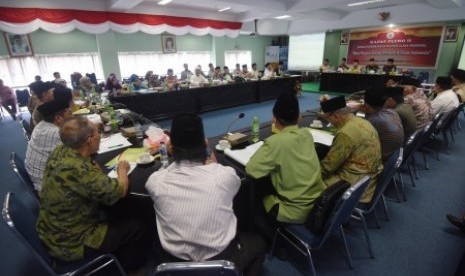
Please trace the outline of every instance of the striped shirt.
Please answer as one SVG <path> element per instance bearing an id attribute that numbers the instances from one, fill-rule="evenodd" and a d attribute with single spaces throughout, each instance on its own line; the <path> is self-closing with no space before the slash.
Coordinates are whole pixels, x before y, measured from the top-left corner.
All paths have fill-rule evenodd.
<path id="1" fill-rule="evenodd" d="M 219 254 L 229 245 L 236 235 L 236 228 L 237 220 L 233 211 L 233 199 L 240 187 L 240 180 L 233 169 L 216 163 L 205 165 L 199 163 L 183 162 L 179 164 L 174 163 L 165 169 L 154 172 L 147 181 L 146 187 L 154 203 L 158 233 L 163 248 L 172 255 L 178 258 L 195 261 L 206 260 Z"/>
<path id="2" fill-rule="evenodd" d="M 42 120 L 34 129 L 29 143 L 27 148 L 25 162 L 26 169 L 30 176 L 36 190 L 40 192 L 46 163 L 49 156 L 56 146 L 62 143 L 59 134 L 59 128 L 53 124 Z"/>

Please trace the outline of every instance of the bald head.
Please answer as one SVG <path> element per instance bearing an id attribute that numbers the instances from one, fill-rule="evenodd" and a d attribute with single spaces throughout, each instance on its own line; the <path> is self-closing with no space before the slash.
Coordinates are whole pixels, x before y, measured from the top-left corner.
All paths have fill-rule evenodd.
<path id="1" fill-rule="evenodd" d="M 70 120 L 64 123 L 60 130 L 60 136 L 63 144 L 67 147 L 75 149 L 79 149 L 83 147 L 86 143 L 89 137 L 93 136 L 96 130 L 96 126 L 91 122 L 85 118 L 79 117 Z"/>

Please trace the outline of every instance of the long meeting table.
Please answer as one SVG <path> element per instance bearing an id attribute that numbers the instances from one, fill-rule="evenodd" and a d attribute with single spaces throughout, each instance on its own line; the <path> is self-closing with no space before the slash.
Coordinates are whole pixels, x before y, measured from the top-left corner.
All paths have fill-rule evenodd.
<path id="1" fill-rule="evenodd" d="M 133 93 L 114 97 L 109 100 L 113 103 L 120 103 L 125 105 L 128 109 L 153 121 L 157 121 L 173 117 L 175 114 L 183 112 L 200 114 L 204 112 L 222 109 L 276 99 L 283 92 L 288 92 L 293 90 L 297 81 L 300 81 L 301 76 L 291 76 L 269 80 L 250 81 L 239 83 L 182 89 L 177 91 L 154 92 L 144 93 Z"/>
<path id="2" fill-rule="evenodd" d="M 419 86 L 420 82 L 418 79 L 407 76 L 399 75 L 373 74 L 365 74 L 343 73 L 321 73 L 320 78 L 320 92 L 325 91 L 332 92 L 336 92 L 350 94 L 358 91 L 365 90 L 369 88 L 375 88 L 384 87 L 386 82 L 391 79 L 396 82 L 400 84 L 408 84 L 412 85 Z"/>
<path id="3" fill-rule="evenodd" d="M 214 152 L 217 160 L 220 164 L 234 168 L 242 183 L 240 190 L 234 199 L 234 210 L 238 219 L 238 228 L 242 230 L 247 231 L 252 222 L 253 218 L 250 209 L 254 202 L 254 186 L 251 180 L 246 177 L 245 167 L 224 154 L 223 152 L 215 150 L 215 145 L 222 139 L 224 135 L 217 136 L 208 138 L 209 146 Z M 129 176 L 130 186 L 128 196 L 121 203 L 120 209 L 126 209 L 128 205 L 133 210 L 139 208 L 139 211 L 145 210 L 145 217 L 153 218 L 153 204 L 149 195 L 145 187 L 145 184 L 152 173 L 160 169 L 162 165 L 157 158 L 155 161 L 147 165 L 138 165 Z M 123 148 L 96 155 L 92 158 L 101 166 L 104 171 L 108 173 L 109 171 L 104 165 L 122 152 L 127 148 Z M 299 124 L 301 126 L 309 126 L 312 121 L 317 117 L 315 111 L 302 113 L 302 119 Z M 260 140 L 264 140 L 271 135 L 271 122 L 265 122 L 260 125 Z M 142 129 L 146 129 L 150 125 L 155 123 L 134 113 L 127 116 L 133 116 L 135 121 L 142 125 Z M 318 144 L 314 144 L 320 159 L 326 152 L 328 147 Z M 133 147 L 142 147 L 142 138 L 133 137 L 128 140 L 133 144 Z M 250 135 L 250 128 L 245 128 L 234 131 Z"/>

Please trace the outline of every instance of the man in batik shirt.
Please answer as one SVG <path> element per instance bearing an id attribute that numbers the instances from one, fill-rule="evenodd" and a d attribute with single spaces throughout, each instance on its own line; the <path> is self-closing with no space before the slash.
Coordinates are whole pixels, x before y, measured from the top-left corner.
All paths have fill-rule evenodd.
<path id="1" fill-rule="evenodd" d="M 325 158 L 321 161 L 322 177 L 327 187 L 333 185 L 343 180 L 353 185 L 366 175 L 371 177 L 370 183 L 359 201 L 365 203 L 369 203 L 372 199 L 377 183 L 376 179 L 378 174 L 380 174 L 383 168 L 381 157 L 381 148 L 378 135 L 375 129 L 367 120 L 354 116 L 351 109 L 346 106 L 345 98 L 340 96 L 321 103 L 321 107 L 325 118 L 333 124 L 337 129 L 333 142 L 329 151 Z"/>
<path id="2" fill-rule="evenodd" d="M 128 190 L 129 184 L 128 176 L 129 164 L 125 161 L 119 162 L 117 169 L 117 178 L 110 178 L 91 160 L 90 156 L 99 150 L 100 134 L 96 125 L 84 118 L 78 118 L 65 122 L 60 130 L 60 135 L 63 145 L 58 145 L 50 155 L 46 164 L 44 177 L 40 194 L 40 207 L 39 216 L 36 226 L 40 238 L 52 256 L 64 261 L 71 261 L 85 259 L 89 260 L 99 255 L 111 253 L 116 256 L 127 271 L 134 271 L 145 265 L 147 250 L 151 243 L 146 235 L 145 226 L 138 221 L 126 218 L 109 221 L 101 220 L 99 205 L 112 205 L 125 196 Z"/>

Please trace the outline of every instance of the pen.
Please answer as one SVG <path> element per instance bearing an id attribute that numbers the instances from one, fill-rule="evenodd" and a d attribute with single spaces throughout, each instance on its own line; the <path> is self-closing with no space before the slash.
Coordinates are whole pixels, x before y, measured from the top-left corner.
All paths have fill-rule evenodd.
<path id="1" fill-rule="evenodd" d="M 108 149 L 117 148 L 118 147 L 125 146 L 123 144 L 119 144 L 117 145 L 109 146 Z"/>

